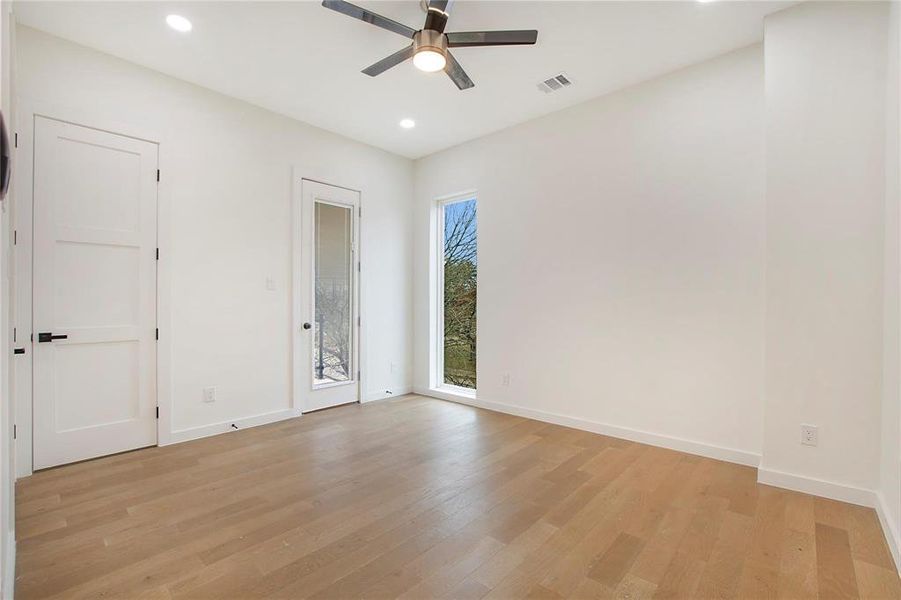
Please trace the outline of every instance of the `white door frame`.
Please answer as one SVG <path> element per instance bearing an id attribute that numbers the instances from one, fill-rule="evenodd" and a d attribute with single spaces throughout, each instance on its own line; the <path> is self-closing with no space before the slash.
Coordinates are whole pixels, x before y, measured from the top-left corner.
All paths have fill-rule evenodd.
<path id="1" fill-rule="evenodd" d="M 15 443 L 16 477 L 30 476 L 33 471 L 33 405 L 32 386 L 33 370 L 32 343 L 29 338 L 32 332 L 33 194 L 34 148 L 34 117 L 44 117 L 158 144 L 158 166 L 162 175 L 157 187 L 157 246 L 161 249 L 157 264 L 157 291 L 156 304 L 158 329 L 156 384 L 159 415 L 157 422 L 157 444 L 161 446 L 172 443 L 171 428 L 171 351 L 168 334 L 171 330 L 169 250 L 170 246 L 170 190 L 166 179 L 165 136 L 158 132 L 105 118 L 90 107 L 73 107 L 36 102 L 20 96 L 17 100 L 18 109 L 13 136 L 17 141 L 14 151 L 17 184 L 12 199 L 15 242 L 13 249 L 11 276 L 16 296 L 13 326 L 16 332 L 14 347 L 25 348 L 25 354 L 11 355 L 13 377 L 16 435 Z"/>
<path id="2" fill-rule="evenodd" d="M 303 180 L 309 181 L 353 191 L 359 195 L 359 211 L 354 217 L 356 221 L 357 259 L 360 265 L 357 275 L 357 288 L 355 292 L 355 301 L 358 307 L 357 311 L 360 321 L 357 331 L 355 354 L 359 373 L 357 380 L 357 403 L 362 402 L 364 377 L 366 376 L 363 325 L 366 321 L 363 298 L 363 281 L 364 266 L 362 236 L 362 217 L 363 193 L 360 188 L 331 182 L 341 179 L 328 172 L 324 178 L 308 175 L 316 171 L 300 167 L 294 167 L 292 171 L 291 228 L 292 258 L 292 292 L 291 301 L 292 309 L 291 340 L 292 406 L 298 414 L 305 409 L 302 399 L 306 390 L 302 371 L 305 367 L 299 364 L 300 344 L 307 343 L 308 336 L 301 335 L 302 324 L 307 320 L 301 309 L 302 288 L 301 283 L 303 264 L 307 257 L 302 256 L 302 241 L 299 234 L 302 232 Z"/>

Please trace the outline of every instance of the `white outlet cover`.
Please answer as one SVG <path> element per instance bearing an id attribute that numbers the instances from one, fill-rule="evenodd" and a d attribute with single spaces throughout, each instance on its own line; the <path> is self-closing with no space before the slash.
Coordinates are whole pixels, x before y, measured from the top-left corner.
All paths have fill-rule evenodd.
<path id="1" fill-rule="evenodd" d="M 801 445 L 816 446 L 818 445 L 818 430 L 817 426 L 813 425 L 801 424 Z"/>
<path id="2" fill-rule="evenodd" d="M 216 401 L 216 387 L 207 387 L 203 389 L 203 402 L 208 403 L 212 403 Z"/>

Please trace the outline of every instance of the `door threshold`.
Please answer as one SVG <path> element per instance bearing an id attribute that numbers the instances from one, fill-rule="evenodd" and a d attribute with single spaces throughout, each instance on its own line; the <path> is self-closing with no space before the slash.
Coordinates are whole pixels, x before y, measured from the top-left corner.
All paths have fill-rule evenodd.
<path id="1" fill-rule="evenodd" d="M 348 402 L 334 405 L 300 412 L 304 415 L 316 413 L 336 408 L 344 407 L 348 406 L 352 404 L 360 404 L 362 403 L 358 400 Z"/>
<path id="2" fill-rule="evenodd" d="M 45 467 L 38 469 L 32 469 L 32 474 L 38 473 L 42 473 L 53 470 L 89 462 L 109 458 L 152 448 L 158 448 L 159 444 L 154 444 L 152 445 L 139 447 L 103 455 L 66 463 Z"/>

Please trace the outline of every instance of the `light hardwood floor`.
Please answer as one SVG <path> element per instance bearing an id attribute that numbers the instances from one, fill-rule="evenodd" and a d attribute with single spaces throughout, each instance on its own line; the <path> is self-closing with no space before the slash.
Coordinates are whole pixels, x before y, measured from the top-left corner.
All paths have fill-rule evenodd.
<path id="1" fill-rule="evenodd" d="M 336 408 L 289 421 L 169 447 L 143 450 L 41 472 L 17 483 L 17 597 L 194 598 L 316 597 L 501 598 L 617 597 L 626 598 L 900 598 L 901 589 L 874 511 L 757 484 L 754 469 L 422 397 L 408 396 L 397 400 Z"/>

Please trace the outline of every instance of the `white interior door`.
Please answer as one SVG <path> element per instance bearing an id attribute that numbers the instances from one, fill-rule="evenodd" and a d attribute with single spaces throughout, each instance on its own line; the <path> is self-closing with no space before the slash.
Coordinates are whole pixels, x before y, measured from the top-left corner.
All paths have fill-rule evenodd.
<path id="1" fill-rule="evenodd" d="M 33 395 L 34 401 L 33 468 L 38 469 L 156 444 L 156 314 L 157 144 L 41 117 L 36 117 L 34 157 Z"/>
<path id="2" fill-rule="evenodd" d="M 300 268 L 296 270 L 299 324 L 295 333 L 295 392 L 301 403 L 301 410 L 305 412 L 358 401 L 359 397 L 359 320 L 358 316 L 359 242 L 359 192 L 302 179 L 299 231 L 295 233 L 295 239 L 300 241 Z"/>

